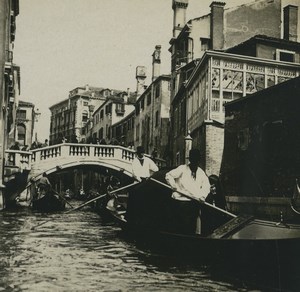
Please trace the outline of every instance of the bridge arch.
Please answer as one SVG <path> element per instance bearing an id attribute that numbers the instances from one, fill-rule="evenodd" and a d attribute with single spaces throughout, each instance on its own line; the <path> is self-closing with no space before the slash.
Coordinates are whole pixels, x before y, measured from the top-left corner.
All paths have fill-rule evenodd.
<path id="1" fill-rule="evenodd" d="M 80 144 L 67 143 L 63 143 L 61 144 L 55 145 L 43 148 L 36 149 L 32 151 L 31 162 L 31 169 L 29 175 L 29 179 L 37 179 L 45 172 L 48 174 L 56 172 L 59 170 L 83 165 L 90 166 L 94 165 L 116 170 L 121 171 L 127 176 L 132 177 L 132 172 L 131 165 L 136 151 L 121 146 L 111 145 Z"/>
<path id="2" fill-rule="evenodd" d="M 85 161 L 81 162 L 79 161 L 75 161 L 77 162 L 66 163 L 46 170 L 41 173 L 36 174 L 35 176 L 31 176 L 30 179 L 31 180 L 35 181 L 39 179 L 45 171 L 47 175 L 56 173 L 60 171 L 68 169 L 75 168 L 79 166 L 97 166 L 105 168 L 111 170 L 118 171 L 120 174 L 125 175 L 129 177 L 133 177 L 133 176 L 132 172 L 118 166 L 112 164 L 99 161 Z"/>

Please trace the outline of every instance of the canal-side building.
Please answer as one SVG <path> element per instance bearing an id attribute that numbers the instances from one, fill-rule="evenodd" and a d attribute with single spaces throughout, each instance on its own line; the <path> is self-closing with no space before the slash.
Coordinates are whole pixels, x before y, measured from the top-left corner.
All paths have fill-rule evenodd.
<path id="1" fill-rule="evenodd" d="M 122 91 L 113 90 L 108 88 L 94 87 L 87 85 L 83 87 L 78 87 L 70 91 L 68 98 L 50 107 L 51 114 L 50 135 L 50 145 L 62 143 L 62 139 L 65 138 L 67 142 L 84 142 L 86 138 L 85 126 L 92 117 L 94 110 L 104 103 L 113 92 L 117 93 Z"/>
<path id="2" fill-rule="evenodd" d="M 90 136 L 87 137 L 87 142 L 97 143 L 101 143 L 116 144 L 125 145 L 126 140 L 121 137 L 116 137 L 115 133 L 113 133 L 112 128 L 113 125 L 119 122 L 134 112 L 134 105 L 136 97 L 135 94 L 131 93 L 129 92 L 122 92 L 114 93 L 113 91 L 103 104 L 96 109 L 92 116 L 93 124 L 90 131 Z"/>
<path id="3" fill-rule="evenodd" d="M 133 109 L 133 111 L 125 117 L 119 121 L 111 125 L 111 140 L 114 141 L 119 141 L 121 145 L 127 146 L 128 147 L 132 149 L 134 149 L 135 125 L 135 109 Z"/>
<path id="4" fill-rule="evenodd" d="M 240 99 L 232 101 L 225 106 L 225 135 L 224 152 L 220 176 L 222 181 L 229 205 L 232 211 L 263 215 L 263 213 L 279 217 L 281 210 L 283 213 L 283 217 L 287 219 L 287 214 L 291 212 L 290 203 L 296 182 L 300 177 L 300 133 L 299 129 L 300 121 L 299 109 L 300 105 L 300 76 L 260 91 Z"/>
<path id="5" fill-rule="evenodd" d="M 25 149 L 27 145 L 28 151 L 29 149 L 35 139 L 34 135 L 35 117 L 36 113 L 35 112 L 35 106 L 33 103 L 20 100 L 18 103 L 15 122 L 11 130 L 11 134 L 9 136 L 9 141 L 8 148 L 14 145 L 15 142 L 18 142 L 20 146 L 20 150 Z"/>
<path id="6" fill-rule="evenodd" d="M 186 23 L 186 10 L 188 6 L 188 0 L 173 0 L 172 7 L 174 11 L 173 26 L 173 36 L 170 41 L 171 63 L 171 123 L 172 127 L 171 131 L 172 159 L 174 164 L 184 163 L 185 159 L 185 137 L 191 129 L 188 128 L 186 116 L 187 108 L 186 110 L 187 100 L 186 85 L 194 70 L 199 67 L 200 62 L 207 50 L 214 51 L 223 51 L 228 48 L 233 47 L 260 33 L 270 37 L 279 39 L 283 36 L 290 41 L 297 41 L 298 25 L 298 7 L 294 5 L 287 5 L 287 1 L 275 0 L 273 1 L 261 0 L 230 8 L 225 8 L 225 3 L 213 1 L 210 6 L 211 10 L 209 14 L 190 20 Z M 208 93 L 209 79 L 205 86 Z M 206 162 L 202 160 L 202 166 L 207 167 Z M 205 152 L 212 145 L 206 145 Z M 279 54 L 283 56 L 283 52 Z M 223 110 L 221 104 L 220 109 Z M 223 127 L 220 123 L 219 127 Z"/>
<path id="7" fill-rule="evenodd" d="M 134 145 L 135 147 L 140 145 L 144 146 L 146 153 L 150 154 L 155 152 L 158 158 L 167 158 L 169 154 L 168 148 L 169 146 L 169 127 L 170 95 L 170 75 L 160 75 L 160 67 L 161 61 L 160 56 L 161 50 L 161 46 L 157 45 L 152 55 L 152 82 L 145 90 L 137 100 L 135 107 L 135 136 Z"/>
<path id="8" fill-rule="evenodd" d="M 238 99 L 283 82 L 289 79 L 299 76 L 300 72 L 299 54 L 300 52 L 300 43 L 263 36 L 256 36 L 247 41 L 239 47 L 239 55 L 225 52 L 207 51 L 195 69 L 185 86 L 186 99 L 187 103 L 187 128 L 190 130 L 194 145 L 200 149 L 202 157 L 202 165 L 206 170 L 208 174 L 219 174 L 223 151 L 224 129 L 224 106 L 227 102 Z M 283 51 L 286 55 L 291 54 L 293 57 L 293 62 L 277 60 L 274 56 L 280 56 L 279 51 Z M 244 47 L 246 55 L 250 46 L 255 53 L 242 56 L 242 47 Z M 231 53 L 236 51 L 234 49 L 230 49 Z"/>
<path id="9" fill-rule="evenodd" d="M 4 206 L 3 194 L 5 190 L 4 179 L 5 172 L 4 168 L 5 160 L 5 151 L 8 146 L 8 137 L 7 132 L 11 132 L 11 126 L 14 122 L 14 118 L 16 97 L 19 95 L 20 81 L 20 74 L 19 67 L 13 63 L 13 44 L 15 39 L 16 27 L 16 18 L 19 13 L 19 0 L 9 0 L 7 1 L 1 1 L 0 6 L 0 44 L 1 42 L 0 51 L 0 64 L 2 73 L 0 77 L 0 155 L 0 208 L 1 210 Z"/>

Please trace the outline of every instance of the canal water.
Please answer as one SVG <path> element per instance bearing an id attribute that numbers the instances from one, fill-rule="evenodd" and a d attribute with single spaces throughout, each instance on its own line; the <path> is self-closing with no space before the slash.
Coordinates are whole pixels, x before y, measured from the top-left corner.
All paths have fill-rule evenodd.
<path id="1" fill-rule="evenodd" d="M 225 268 L 219 270 L 187 260 L 141 249 L 132 241 L 125 238 L 119 228 L 115 223 L 102 218 L 88 207 L 66 214 L 62 213 L 48 214 L 36 213 L 26 208 L 15 210 L 6 210 L 0 213 L 0 291 L 134 291 L 275 291 L 297 291 L 293 282 L 286 290 L 276 283 L 270 283 L 262 276 L 263 280 L 255 281 L 251 277 L 241 278 L 236 272 L 228 273 Z M 33 228 L 45 220 L 49 220 L 46 224 Z M 71 202 L 77 207 L 81 202 Z"/>

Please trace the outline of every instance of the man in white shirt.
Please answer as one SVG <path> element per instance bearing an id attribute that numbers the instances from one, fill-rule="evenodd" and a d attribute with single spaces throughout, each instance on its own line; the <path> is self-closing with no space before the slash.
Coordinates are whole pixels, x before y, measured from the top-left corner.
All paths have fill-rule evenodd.
<path id="1" fill-rule="evenodd" d="M 126 219 L 133 224 L 137 224 L 141 223 L 142 219 L 145 217 L 143 213 L 145 209 L 145 205 L 148 203 L 144 199 L 144 197 L 140 195 L 143 190 L 143 183 L 135 186 L 133 191 L 129 190 L 129 195 L 127 203 L 127 208 Z M 145 181 L 155 172 L 159 170 L 157 166 L 152 159 L 149 158 L 144 155 L 145 152 L 143 146 L 138 146 L 136 152 L 136 156 L 132 163 L 132 170 L 133 176 L 137 181 L 141 182 Z"/>
<path id="2" fill-rule="evenodd" d="M 142 146 L 138 146 L 136 152 L 137 156 L 134 159 L 132 163 L 132 171 L 134 178 L 140 182 L 144 179 L 146 179 L 150 177 L 154 172 L 158 171 L 158 167 L 157 166 L 152 159 L 149 158 L 144 155 L 145 152 L 143 147 Z"/>
<path id="3" fill-rule="evenodd" d="M 173 190 L 172 198 L 174 199 L 172 209 L 174 213 L 174 224 L 176 225 L 176 229 L 180 232 L 187 233 L 196 233 L 196 219 L 199 213 L 199 203 L 186 197 L 181 195 L 180 193 L 184 193 L 193 198 L 204 201 L 210 191 L 210 185 L 208 177 L 202 169 L 198 166 L 200 161 L 200 151 L 197 149 L 192 149 L 189 153 L 189 159 L 190 163 L 187 165 L 181 165 L 167 173 L 165 177 L 166 180 Z"/>

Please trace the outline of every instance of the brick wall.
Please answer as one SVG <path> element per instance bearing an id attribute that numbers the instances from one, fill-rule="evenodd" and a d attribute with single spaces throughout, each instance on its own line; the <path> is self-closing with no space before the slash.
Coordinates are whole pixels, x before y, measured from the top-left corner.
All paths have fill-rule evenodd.
<path id="1" fill-rule="evenodd" d="M 223 152 L 224 134 L 224 129 L 221 127 L 214 125 L 208 124 L 210 125 L 206 125 L 206 171 L 207 175 L 213 175 L 211 174 L 219 175 L 222 157 Z"/>
<path id="2" fill-rule="evenodd" d="M 197 148 L 200 149 L 201 155 L 200 167 L 206 172 L 208 176 L 214 174 L 219 176 L 220 170 L 223 150 L 224 136 L 224 128 L 219 125 L 209 124 L 204 124 L 192 133 L 193 143 L 193 148 Z"/>

